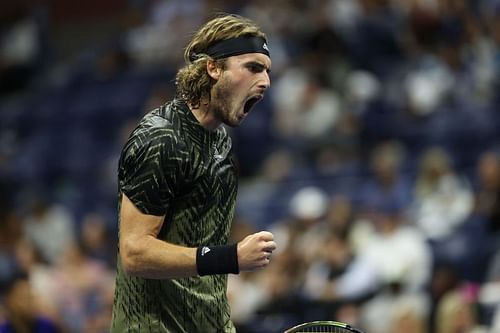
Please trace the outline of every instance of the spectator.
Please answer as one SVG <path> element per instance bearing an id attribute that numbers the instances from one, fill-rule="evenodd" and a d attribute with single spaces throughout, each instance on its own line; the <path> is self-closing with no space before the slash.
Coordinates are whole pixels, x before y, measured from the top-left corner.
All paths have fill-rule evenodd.
<path id="1" fill-rule="evenodd" d="M 376 292 L 379 288 L 394 282 L 400 283 L 403 291 L 420 292 L 429 279 L 431 271 L 432 257 L 431 251 L 422 234 L 416 229 L 408 225 L 403 216 L 401 207 L 394 203 L 375 208 L 370 215 L 371 220 L 358 221 L 354 227 L 353 233 L 359 235 L 359 229 L 364 228 L 371 230 L 366 233 L 362 242 L 358 242 L 355 259 L 337 283 L 338 291 L 346 297 L 360 296 L 372 292 Z"/>
<path id="2" fill-rule="evenodd" d="M 283 74 L 281 78 L 276 84 L 274 99 L 276 113 L 275 114 L 274 124 L 279 136 L 286 142 L 307 147 L 312 146 L 316 146 L 327 139 L 339 118 L 341 112 L 340 99 L 334 91 L 323 86 L 316 77 L 304 73 L 304 71 L 297 68 L 291 68 Z"/>
<path id="3" fill-rule="evenodd" d="M 460 288 L 447 293 L 438 304 L 437 313 L 437 328 L 436 333 L 458 333 L 463 332 L 484 333 L 488 332 L 485 327 L 481 326 L 478 321 L 478 315 L 475 310 L 473 300 L 469 299 L 463 289 Z"/>
<path id="4" fill-rule="evenodd" d="M 61 331 L 57 324 L 46 318 L 40 315 L 40 311 L 36 295 L 31 288 L 27 276 L 21 276 L 14 279 L 6 289 L 5 294 L 6 321 L 0 324 L 0 333 L 59 333 Z"/>
<path id="5" fill-rule="evenodd" d="M 6 3 L 1 5 L 0 10 L 0 43 L 0 96 L 9 93 L 18 92 L 27 87 L 39 69 L 41 64 L 42 50 L 41 33 L 39 23 L 36 19 L 26 1 L 21 1 L 14 3 Z"/>
<path id="6" fill-rule="evenodd" d="M 460 224 L 464 222 L 472 210 L 473 202 L 473 198 L 472 191 L 465 177 L 457 174 L 452 165 L 448 155 L 443 149 L 437 148 L 431 148 L 424 153 L 420 160 L 420 166 L 415 184 L 414 199 L 411 212 L 411 218 L 419 229 L 422 231 L 427 238 L 439 240 L 451 234 Z"/>
<path id="7" fill-rule="evenodd" d="M 361 319 L 364 327 L 369 327 L 371 333 L 394 333 L 398 332 L 413 333 L 423 333 L 427 332 L 425 322 L 428 316 L 427 305 L 427 300 L 424 293 L 409 293 L 404 291 L 398 282 L 394 282 L 384 287 L 381 292 L 376 295 L 363 304 L 361 308 Z M 383 317 L 385 320 L 378 320 Z"/>
<path id="8" fill-rule="evenodd" d="M 408 176 L 402 173 L 402 167 L 404 156 L 404 148 L 399 142 L 393 141 L 383 142 L 375 146 L 371 153 L 370 159 L 371 177 L 367 178 L 360 191 L 359 198 L 360 201 L 359 206 L 360 212 L 365 213 L 370 211 L 374 207 L 381 207 L 385 205 L 395 205 L 399 207 L 403 213 L 408 209 L 412 199 L 412 185 Z"/>
<path id="9" fill-rule="evenodd" d="M 477 181 L 475 185 L 475 213 L 476 213 L 484 217 L 489 217 L 494 216 L 496 209 L 496 204 L 498 200 L 498 194 L 500 191 L 500 157 L 495 151 L 487 151 L 481 155 L 477 163 L 476 176 Z"/>
<path id="10" fill-rule="evenodd" d="M 74 221 L 70 213 L 65 206 L 56 205 L 49 202 L 40 193 L 40 197 L 35 197 L 31 203 L 29 215 L 24 219 L 23 224 L 25 237 L 40 251 L 43 260 L 45 260 L 50 264 L 54 264 L 60 259 L 67 248 L 75 239 Z"/>
<path id="11" fill-rule="evenodd" d="M 80 231 L 81 247 L 86 256 L 111 267 L 115 267 L 115 258 L 114 251 L 116 243 L 111 236 L 105 221 L 105 217 L 99 213 L 96 212 L 85 215 L 82 222 Z"/>

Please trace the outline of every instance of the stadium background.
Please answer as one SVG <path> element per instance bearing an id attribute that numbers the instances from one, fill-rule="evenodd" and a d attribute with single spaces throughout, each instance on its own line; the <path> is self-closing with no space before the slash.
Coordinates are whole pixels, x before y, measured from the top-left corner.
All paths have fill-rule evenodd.
<path id="1" fill-rule="evenodd" d="M 372 333 L 409 332 L 433 333 L 500 332 L 500 253 L 499 249 L 500 139 L 500 2 L 496 0 L 297 0 L 289 1 L 117 0 L 76 2 L 23 0 L 0 3 L 0 318 L 8 317 L 5 310 L 13 283 L 27 275 L 34 298 L 24 303 L 39 315 L 47 317 L 68 332 L 106 332 L 109 324 L 116 248 L 116 167 L 122 144 L 141 115 L 174 96 L 173 78 L 182 61 L 182 48 L 194 30 L 216 11 L 239 13 L 256 20 L 267 33 L 273 61 L 271 90 L 241 127 L 231 132 L 241 177 L 234 240 L 254 230 L 269 229 L 275 233 L 280 248 L 266 271 L 231 276 L 229 293 L 234 319 L 241 332 L 276 332 L 301 321 L 330 318 L 350 323 Z"/>

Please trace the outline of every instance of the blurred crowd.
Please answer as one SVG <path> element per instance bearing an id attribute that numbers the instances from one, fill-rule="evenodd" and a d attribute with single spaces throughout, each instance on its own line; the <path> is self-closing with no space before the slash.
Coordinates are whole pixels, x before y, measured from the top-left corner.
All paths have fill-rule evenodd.
<path id="1" fill-rule="evenodd" d="M 189 34 L 217 11 L 237 13 L 253 19 L 267 32 L 273 62 L 270 92 L 240 128 L 231 131 L 241 181 L 232 238 L 236 242 L 255 230 L 267 229 L 274 233 L 278 247 L 267 270 L 230 276 L 228 293 L 233 319 L 240 333 L 280 332 L 296 323 L 313 320 L 336 320 L 349 323 L 371 333 L 499 333 L 500 325 L 500 0 L 263 0 L 239 1 L 203 0 L 116 0 L 119 27 L 91 46 L 81 47 L 75 56 L 61 60 L 52 41 L 54 9 L 42 2 L 21 1 L 0 6 L 0 332 L 44 332 L 99 333 L 108 331 L 113 294 L 116 253 L 117 160 L 122 145 L 140 116 L 175 96 L 174 78 Z"/>

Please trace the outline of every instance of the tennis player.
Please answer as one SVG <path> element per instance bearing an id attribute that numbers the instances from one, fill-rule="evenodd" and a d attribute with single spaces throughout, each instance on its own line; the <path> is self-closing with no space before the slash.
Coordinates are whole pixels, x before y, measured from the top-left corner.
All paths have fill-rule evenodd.
<path id="1" fill-rule="evenodd" d="M 251 21 L 240 16 L 224 14 L 208 22 L 196 32 L 185 50 L 186 65 L 177 72 L 176 79 L 177 95 L 175 99 L 146 115 L 133 132 L 124 147 L 119 162 L 119 252 L 111 332 L 189 332 L 235 332 L 226 296 L 227 274 L 259 269 L 268 265 L 270 256 L 276 246 L 271 232 L 263 231 L 248 236 L 236 244 L 227 244 L 234 211 L 237 189 L 237 179 L 230 138 L 222 124 L 238 127 L 270 86 L 269 74 L 271 62 L 265 34 Z"/>

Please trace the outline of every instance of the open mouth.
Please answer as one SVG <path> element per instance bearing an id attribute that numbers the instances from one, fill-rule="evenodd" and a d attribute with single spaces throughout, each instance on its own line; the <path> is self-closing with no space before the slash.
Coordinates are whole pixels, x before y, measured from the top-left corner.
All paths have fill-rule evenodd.
<path id="1" fill-rule="evenodd" d="M 244 108 L 244 113 L 247 114 L 253 107 L 256 104 L 261 100 L 263 96 L 262 95 L 258 95 L 248 99 L 245 103 Z"/>

